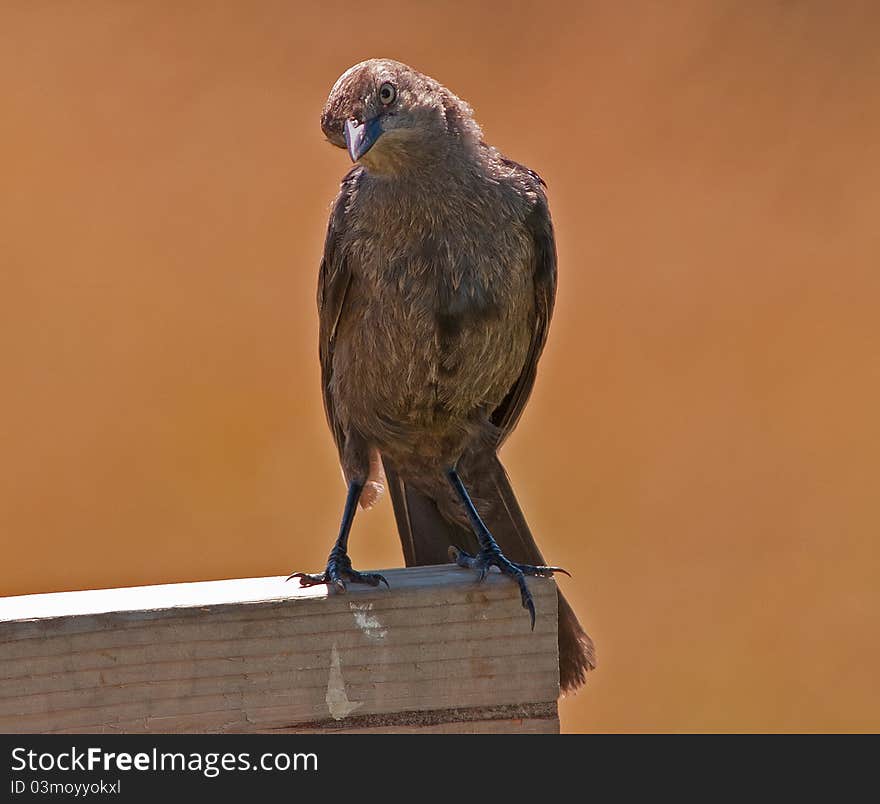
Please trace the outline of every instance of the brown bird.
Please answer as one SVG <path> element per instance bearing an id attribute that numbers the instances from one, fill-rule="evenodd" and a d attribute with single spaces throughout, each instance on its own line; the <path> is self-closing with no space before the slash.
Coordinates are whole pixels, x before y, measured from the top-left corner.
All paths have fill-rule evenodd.
<path id="1" fill-rule="evenodd" d="M 538 175 L 485 144 L 470 107 L 440 83 L 397 61 L 374 59 L 353 66 L 337 80 L 323 109 L 321 126 L 329 142 L 347 151 L 356 165 L 344 178 L 331 213 L 319 278 L 320 358 L 326 414 L 337 446 L 348 491 L 339 535 L 322 574 L 293 573 L 304 584 L 329 583 L 344 591 L 347 581 L 379 585 L 382 575 L 354 571 L 347 553 L 348 536 L 358 503 L 369 508 L 382 492 L 387 479 L 407 566 L 442 563 L 450 559 L 477 570 L 481 580 L 492 565 L 517 581 L 534 628 L 535 609 L 524 576 L 549 576 L 562 569 L 545 565 L 496 453 L 518 422 L 535 380 L 537 364 L 546 340 L 556 289 L 556 249 L 544 184 Z M 563 595 L 558 593 L 560 680 L 564 691 L 578 687 L 594 664 L 592 644 Z"/>

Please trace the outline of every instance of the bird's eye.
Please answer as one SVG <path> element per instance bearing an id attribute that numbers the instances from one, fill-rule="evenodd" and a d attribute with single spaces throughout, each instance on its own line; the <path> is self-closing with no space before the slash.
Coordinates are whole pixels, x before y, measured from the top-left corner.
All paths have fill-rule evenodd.
<path id="1" fill-rule="evenodd" d="M 394 86 L 390 82 L 385 82 L 380 87 L 378 96 L 383 105 L 390 105 L 396 98 L 397 92 Z"/>

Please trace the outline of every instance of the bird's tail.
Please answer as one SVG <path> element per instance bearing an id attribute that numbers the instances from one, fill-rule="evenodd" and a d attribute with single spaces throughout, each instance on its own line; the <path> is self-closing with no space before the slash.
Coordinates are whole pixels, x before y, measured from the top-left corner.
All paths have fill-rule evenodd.
<path id="1" fill-rule="evenodd" d="M 477 540 L 467 523 L 462 507 L 441 484 L 434 491 L 416 487 L 407 481 L 386 461 L 385 466 L 387 481 L 407 566 L 448 563 L 448 547 L 453 545 L 473 554 L 478 550 Z M 504 468 L 495 454 L 483 452 L 477 456 L 464 456 L 458 469 L 485 522 L 505 555 L 514 562 L 541 565 L 546 563 L 534 540 L 511 487 Z M 587 672 L 595 667 L 594 647 L 562 593 L 558 591 L 558 634 L 560 665 L 560 685 L 563 692 L 571 692 L 584 683 Z"/>

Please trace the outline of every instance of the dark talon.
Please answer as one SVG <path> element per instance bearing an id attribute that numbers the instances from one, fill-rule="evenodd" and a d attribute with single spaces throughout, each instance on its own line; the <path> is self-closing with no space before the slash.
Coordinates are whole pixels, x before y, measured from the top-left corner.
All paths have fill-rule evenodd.
<path id="1" fill-rule="evenodd" d="M 525 573 L 525 574 L 540 577 L 552 577 L 555 572 L 560 572 L 569 577 L 572 577 L 570 573 L 563 568 L 559 567 L 539 565 L 540 566 L 528 565 L 521 565 L 515 565 Z"/>
<path id="2" fill-rule="evenodd" d="M 362 583 L 375 587 L 379 587 L 380 583 L 384 583 L 390 590 L 390 586 L 385 578 L 381 574 L 375 573 L 360 573 L 353 570 L 349 570 L 345 573 L 348 575 L 351 582 Z"/>
<path id="3" fill-rule="evenodd" d="M 325 573 L 317 574 L 311 574 L 300 572 L 294 572 L 285 579 L 285 582 L 290 581 L 293 577 L 299 578 L 301 587 L 307 587 L 318 584 L 325 583 Z"/>
<path id="4" fill-rule="evenodd" d="M 536 619 L 536 612 L 534 604 L 530 594 L 529 594 L 528 598 L 523 600 L 523 606 L 529 611 L 531 623 L 531 630 L 534 631 Z"/>
<path id="5" fill-rule="evenodd" d="M 534 631 L 536 616 L 535 607 L 529 590 L 526 583 L 524 573 L 518 572 L 515 576 L 520 588 L 522 604 L 523 608 L 527 609 L 530 615 L 531 625 L 531 630 Z"/>

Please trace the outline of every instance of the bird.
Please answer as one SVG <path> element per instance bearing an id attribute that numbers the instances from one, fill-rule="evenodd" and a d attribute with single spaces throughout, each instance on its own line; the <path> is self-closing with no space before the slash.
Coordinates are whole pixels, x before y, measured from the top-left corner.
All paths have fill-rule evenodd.
<path id="1" fill-rule="evenodd" d="M 344 177 L 330 214 L 318 280 L 319 354 L 325 411 L 348 488 L 339 533 L 323 573 L 292 573 L 305 586 L 327 583 L 344 593 L 348 583 L 388 584 L 381 574 L 355 571 L 348 554 L 348 539 L 357 508 L 370 508 L 388 488 L 407 566 L 452 562 L 475 571 L 481 581 L 493 566 L 519 584 L 521 600 L 534 628 L 535 608 L 525 577 L 548 577 L 565 570 L 544 563 L 497 453 L 519 420 L 531 392 L 552 315 L 558 278 L 555 239 L 544 183 L 538 174 L 487 145 L 470 106 L 439 82 L 394 59 L 370 59 L 350 67 L 335 81 L 321 114 L 321 128 L 329 143 L 347 151 L 353 166 Z M 565 693 L 579 687 L 595 664 L 593 643 L 558 588 L 560 687 Z"/>

